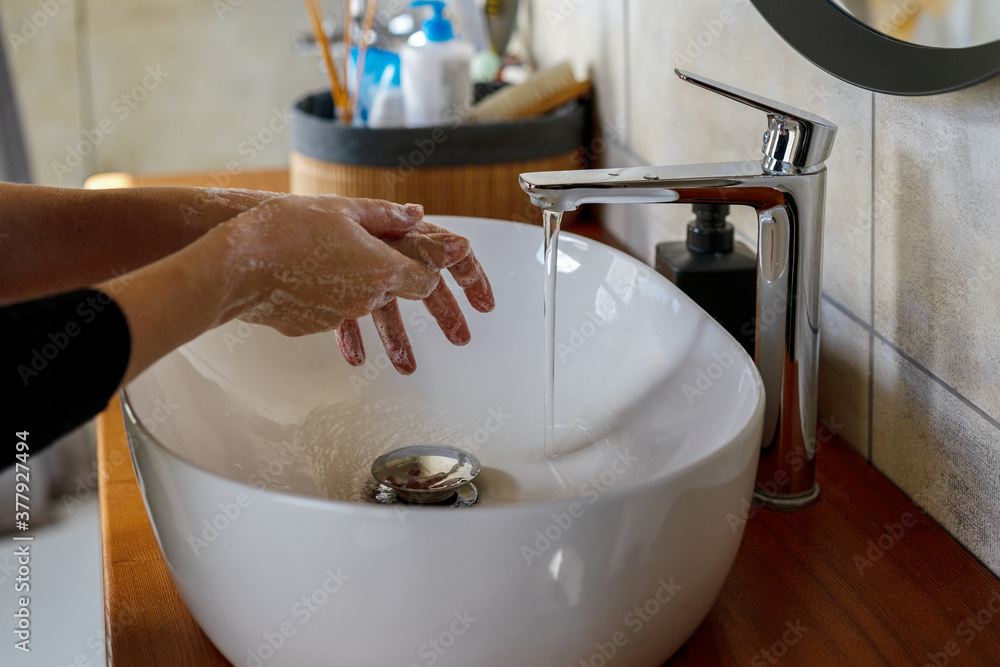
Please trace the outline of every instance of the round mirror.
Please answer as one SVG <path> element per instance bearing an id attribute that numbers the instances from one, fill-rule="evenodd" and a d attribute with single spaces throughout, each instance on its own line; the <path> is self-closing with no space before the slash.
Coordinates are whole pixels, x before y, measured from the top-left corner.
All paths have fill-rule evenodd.
<path id="1" fill-rule="evenodd" d="M 922 95 L 948 92 L 978 83 L 1000 73 L 1000 0 L 751 0 L 759 12 L 784 39 L 802 55 L 827 72 L 850 83 L 879 92 L 901 95 Z"/>

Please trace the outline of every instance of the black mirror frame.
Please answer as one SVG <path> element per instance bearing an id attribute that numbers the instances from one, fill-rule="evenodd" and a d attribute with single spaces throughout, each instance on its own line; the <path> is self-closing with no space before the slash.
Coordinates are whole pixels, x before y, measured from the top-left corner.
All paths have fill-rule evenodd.
<path id="1" fill-rule="evenodd" d="M 971 86 L 1000 74 L 1000 41 L 966 48 L 950 49 L 914 45 L 891 38 L 867 26 L 827 0 L 751 0 L 760 14 L 796 51 L 828 73 L 847 82 L 876 92 L 908 96 L 940 94 Z"/>

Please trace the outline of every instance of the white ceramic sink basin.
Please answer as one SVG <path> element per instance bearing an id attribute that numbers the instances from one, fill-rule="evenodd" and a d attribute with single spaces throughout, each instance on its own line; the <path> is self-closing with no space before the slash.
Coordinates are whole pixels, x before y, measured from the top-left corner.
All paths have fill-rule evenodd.
<path id="1" fill-rule="evenodd" d="M 340 357 L 333 333 L 289 339 L 271 330 L 232 321 L 164 358 L 125 390 L 129 439 L 145 502 L 173 579 L 192 613 L 216 646 L 236 665 L 467 666 L 659 665 L 677 650 L 707 614 L 729 571 L 742 536 L 741 521 L 752 490 L 762 425 L 763 387 L 753 363 L 726 332 L 667 281 L 643 264 L 603 245 L 563 232 L 559 260 L 556 403 L 558 458 L 542 460 L 542 277 L 540 228 L 506 222 L 438 217 L 438 222 L 470 238 L 496 290 L 497 310 L 485 316 L 467 309 L 474 340 L 464 348 L 451 347 L 418 302 L 402 304 L 419 367 L 412 377 L 398 376 L 379 351 L 373 328 L 363 326 L 370 357 L 365 367 L 351 368 Z M 480 503 L 472 508 L 385 506 L 363 499 L 371 463 L 381 452 L 416 443 L 437 443 L 466 448 L 481 459 Z"/>

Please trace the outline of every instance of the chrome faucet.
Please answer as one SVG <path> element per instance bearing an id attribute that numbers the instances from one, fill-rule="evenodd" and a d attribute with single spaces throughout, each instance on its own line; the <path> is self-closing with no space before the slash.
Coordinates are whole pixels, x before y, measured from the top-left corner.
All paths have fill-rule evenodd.
<path id="1" fill-rule="evenodd" d="M 819 354 L 822 238 L 826 172 L 825 164 L 838 128 L 831 122 L 806 112 L 684 71 L 674 71 L 683 80 L 766 112 L 768 120 L 761 161 L 676 166 L 524 173 L 519 181 L 535 205 L 547 210 L 569 211 L 584 203 L 722 203 L 753 206 L 757 213 L 759 231 L 757 247 L 757 307 L 755 319 L 755 361 L 763 380 L 766 400 L 763 437 L 754 495 L 756 505 L 780 511 L 796 511 L 812 505 L 820 497 L 815 475 L 818 358 Z"/>

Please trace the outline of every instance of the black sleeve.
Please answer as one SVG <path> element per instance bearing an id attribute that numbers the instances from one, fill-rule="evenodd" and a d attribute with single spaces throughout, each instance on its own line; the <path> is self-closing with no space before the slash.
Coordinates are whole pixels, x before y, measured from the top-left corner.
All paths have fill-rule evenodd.
<path id="1" fill-rule="evenodd" d="M 83 289 L 37 300 L 0 307 L 0 451 L 6 452 L 0 459 L 0 465 L 11 465 L 15 460 L 16 432 L 28 431 L 27 441 L 33 454 L 94 416 L 106 406 L 125 374 L 131 349 L 131 340 L 126 320 L 122 312 L 109 296 L 97 290 Z"/>

